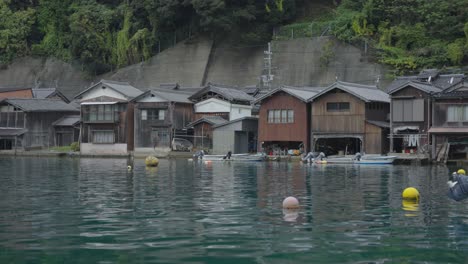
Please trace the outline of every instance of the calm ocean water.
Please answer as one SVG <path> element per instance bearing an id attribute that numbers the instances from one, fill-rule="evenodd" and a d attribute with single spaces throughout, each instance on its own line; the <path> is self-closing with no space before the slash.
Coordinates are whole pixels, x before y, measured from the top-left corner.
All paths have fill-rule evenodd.
<path id="1" fill-rule="evenodd" d="M 0 263 L 464 263 L 468 262 L 468 202 L 453 202 L 446 197 L 446 183 L 448 172 L 457 169 L 440 166 L 375 166 L 303 165 L 296 162 L 248 163 L 195 163 L 184 160 L 161 160 L 159 168 L 145 168 L 143 160 L 136 160 L 133 171 L 127 171 L 127 161 L 122 159 L 23 158 L 0 158 Z M 410 186 L 416 187 L 421 194 L 420 204 L 402 204 L 401 195 L 403 189 Z M 301 209 L 297 212 L 283 212 L 281 205 L 283 199 L 291 194 L 301 201 Z"/>

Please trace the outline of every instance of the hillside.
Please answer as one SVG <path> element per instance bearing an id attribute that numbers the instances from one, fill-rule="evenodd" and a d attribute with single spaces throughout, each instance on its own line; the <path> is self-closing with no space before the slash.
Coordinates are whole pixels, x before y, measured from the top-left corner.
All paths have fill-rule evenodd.
<path id="1" fill-rule="evenodd" d="M 340 40 L 350 43 L 365 43 L 366 47 L 375 51 L 375 57 L 381 62 L 394 68 L 396 74 L 406 73 L 429 67 L 459 67 L 465 65 L 468 59 L 468 0 L 398 0 L 394 1 L 380 0 L 336 0 L 332 1 L 280 0 L 250 1 L 204 0 L 176 0 L 156 1 L 134 0 L 48 0 L 20 1 L 2 0 L 0 4 L 0 63 L 9 64 L 13 59 L 28 56 L 54 57 L 64 61 L 80 64 L 90 74 L 100 74 L 150 59 L 154 55 L 182 40 L 204 35 L 216 41 L 229 37 L 237 40 L 239 46 L 263 44 L 270 40 L 274 31 L 290 33 L 290 29 L 295 29 L 295 36 L 305 37 L 326 31 Z"/>

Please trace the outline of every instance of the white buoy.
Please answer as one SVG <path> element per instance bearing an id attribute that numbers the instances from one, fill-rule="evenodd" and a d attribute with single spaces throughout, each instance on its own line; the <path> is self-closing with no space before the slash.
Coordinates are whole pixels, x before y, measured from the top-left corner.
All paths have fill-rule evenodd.
<path id="1" fill-rule="evenodd" d="M 128 165 L 127 168 L 128 170 L 132 170 L 132 166 Z"/>
<path id="2" fill-rule="evenodd" d="M 284 209 L 298 209 L 299 207 L 299 202 L 297 198 L 291 196 L 284 199 L 282 204 Z"/>

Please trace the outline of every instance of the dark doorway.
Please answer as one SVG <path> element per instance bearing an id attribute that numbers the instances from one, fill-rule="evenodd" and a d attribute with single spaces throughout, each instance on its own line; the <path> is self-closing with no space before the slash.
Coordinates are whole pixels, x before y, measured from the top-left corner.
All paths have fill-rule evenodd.
<path id="1" fill-rule="evenodd" d="M 350 154 L 353 155 L 358 152 L 361 152 L 361 140 L 358 138 L 351 138 L 345 137 L 347 138 L 320 138 L 316 140 L 315 147 L 315 151 L 324 153 L 328 156 L 331 155 L 335 155 L 342 154 L 346 155 Z"/>
<path id="2" fill-rule="evenodd" d="M 11 150 L 13 145 L 13 140 L 11 139 L 0 139 L 0 150 Z"/>

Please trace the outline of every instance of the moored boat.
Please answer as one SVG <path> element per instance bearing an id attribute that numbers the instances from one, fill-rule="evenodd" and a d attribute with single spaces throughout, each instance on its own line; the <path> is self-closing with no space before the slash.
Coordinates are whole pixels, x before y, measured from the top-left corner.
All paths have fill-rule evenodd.
<path id="1" fill-rule="evenodd" d="M 203 153 L 205 152 L 201 152 L 194 155 L 194 158 L 205 161 L 258 161 L 265 161 L 266 159 L 266 155 L 262 153 L 258 154 L 240 153 L 242 154 L 233 154 L 229 153 L 225 155 L 208 155 Z"/>
<path id="2" fill-rule="evenodd" d="M 396 156 L 369 156 L 363 155 L 360 159 L 356 159 L 353 157 L 330 157 L 325 159 L 326 163 L 335 164 L 393 164 L 393 163 L 396 158 Z"/>

